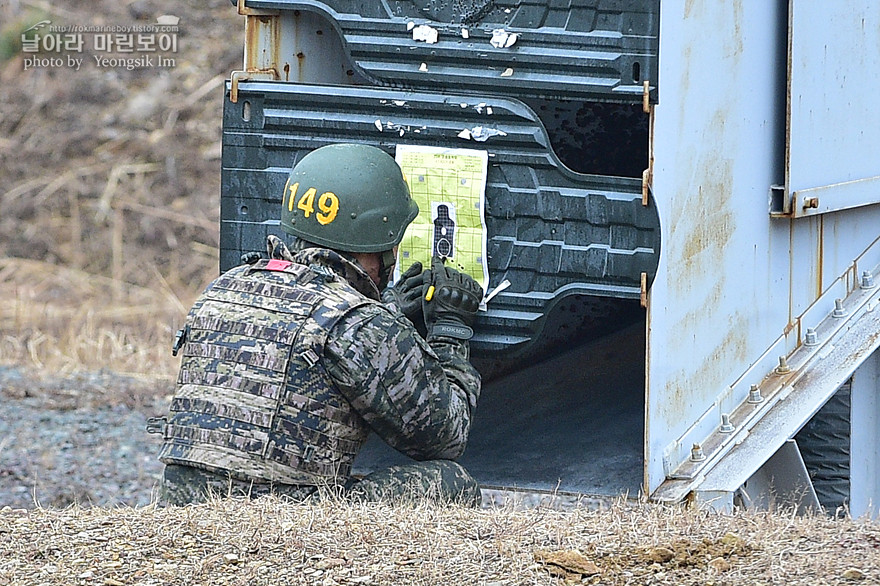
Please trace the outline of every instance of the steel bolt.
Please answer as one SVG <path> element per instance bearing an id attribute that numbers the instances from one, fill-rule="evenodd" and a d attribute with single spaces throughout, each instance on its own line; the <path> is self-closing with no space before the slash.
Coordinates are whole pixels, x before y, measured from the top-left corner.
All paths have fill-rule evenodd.
<path id="1" fill-rule="evenodd" d="M 732 433 L 736 428 L 730 423 L 730 417 L 728 413 L 721 413 L 721 425 L 719 429 L 719 433 Z"/>
<path id="2" fill-rule="evenodd" d="M 818 345 L 818 337 L 815 328 L 807 328 L 805 335 L 804 344 L 807 346 L 814 346 Z"/>
<path id="3" fill-rule="evenodd" d="M 867 270 L 862 273 L 860 285 L 860 288 L 865 289 L 871 289 L 875 286 L 873 274 Z"/>
<path id="4" fill-rule="evenodd" d="M 775 370 L 776 374 L 786 374 L 791 372 L 791 369 L 787 362 L 786 356 L 779 356 L 779 364 Z"/>
<path id="5" fill-rule="evenodd" d="M 832 314 L 833 318 L 841 318 L 848 315 L 848 311 L 843 307 L 843 299 L 835 299 L 835 308 Z"/>
<path id="6" fill-rule="evenodd" d="M 690 457 L 691 461 L 697 462 L 704 461 L 706 457 L 702 449 L 702 445 L 698 443 L 694 443 L 691 450 L 691 455 Z"/>
<path id="7" fill-rule="evenodd" d="M 750 388 L 749 393 L 748 403 L 752 404 L 756 404 L 760 403 L 764 401 L 760 389 L 757 385 L 753 384 Z"/>

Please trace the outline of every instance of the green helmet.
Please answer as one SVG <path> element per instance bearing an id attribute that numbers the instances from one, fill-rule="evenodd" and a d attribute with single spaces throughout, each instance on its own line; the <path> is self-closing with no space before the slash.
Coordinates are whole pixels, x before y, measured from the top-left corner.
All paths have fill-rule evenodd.
<path id="1" fill-rule="evenodd" d="M 419 212 L 418 205 L 412 198 L 405 178 L 399 166 L 392 157 L 376 147 L 356 144 L 340 144 L 321 147 L 309 153 L 293 167 L 285 187 L 282 199 L 281 226 L 285 232 L 313 243 L 346 252 L 381 252 L 389 250 L 400 243 L 406 228 Z"/>

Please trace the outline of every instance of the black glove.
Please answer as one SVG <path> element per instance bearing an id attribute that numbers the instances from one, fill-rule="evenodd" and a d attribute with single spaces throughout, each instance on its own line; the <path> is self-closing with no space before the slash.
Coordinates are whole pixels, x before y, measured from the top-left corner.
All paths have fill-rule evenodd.
<path id="1" fill-rule="evenodd" d="M 262 257 L 261 253 L 257 252 L 248 252 L 241 255 L 240 259 L 242 264 L 252 265 L 259 261 Z"/>
<path id="2" fill-rule="evenodd" d="M 439 336 L 467 340 L 473 336 L 472 326 L 483 294 L 482 287 L 471 277 L 454 269 L 445 266 L 440 258 L 433 257 L 429 275 L 426 279 L 425 295 L 422 299 L 422 306 L 429 339 Z"/>
<path id="3" fill-rule="evenodd" d="M 425 275 L 421 262 L 415 262 L 405 271 L 392 287 L 387 287 L 382 293 L 382 301 L 388 304 L 394 304 L 412 323 L 417 325 L 422 322 L 422 308 L 423 286 Z"/>

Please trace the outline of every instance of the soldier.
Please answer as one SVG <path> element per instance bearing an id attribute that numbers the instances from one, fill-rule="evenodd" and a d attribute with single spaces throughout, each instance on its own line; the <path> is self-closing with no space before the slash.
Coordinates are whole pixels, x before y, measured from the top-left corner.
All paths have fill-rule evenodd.
<path id="1" fill-rule="evenodd" d="M 168 418 L 151 421 L 150 429 L 165 435 L 159 458 L 166 464 L 161 489 L 162 500 L 170 505 L 201 501 L 209 493 L 259 495 L 271 493 L 306 499 L 326 487 L 355 498 L 371 500 L 403 496 L 421 496 L 476 505 L 481 500 L 478 484 L 455 460 L 462 454 L 480 391 L 480 376 L 469 361 L 469 341 L 482 290 L 474 280 L 434 259 L 428 271 L 416 262 L 392 288 L 386 288 L 404 231 L 419 212 L 395 159 L 375 147 L 350 144 L 322 147 L 308 154 L 293 168 L 283 192 L 281 229 L 295 237 L 289 247 L 277 237 L 268 237 L 268 259 L 253 259 L 212 281 L 191 310 L 174 348 L 184 350 L 177 387 Z M 351 464 L 371 430 L 415 462 L 372 473 L 361 479 L 350 478 Z M 413 321 L 425 328 L 426 338 L 418 334 Z"/>

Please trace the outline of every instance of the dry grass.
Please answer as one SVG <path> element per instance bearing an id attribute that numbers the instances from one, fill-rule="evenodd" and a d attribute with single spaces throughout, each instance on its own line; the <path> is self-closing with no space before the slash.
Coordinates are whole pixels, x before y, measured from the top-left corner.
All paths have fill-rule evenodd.
<path id="1" fill-rule="evenodd" d="M 241 63 L 241 45 L 227 42 L 241 33 L 242 23 L 233 6 L 222 0 L 203 2 L 188 0 L 174 4 L 182 26 L 175 68 L 164 70 L 101 69 L 92 64 L 77 71 L 63 67 L 24 70 L 20 54 L 0 66 L 0 81 L 4 88 L 4 112 L 0 122 L 0 172 L 2 186 L 0 228 L 3 256 L 38 260 L 113 279 L 115 288 L 127 283 L 158 289 L 169 287 L 180 297 L 204 284 L 205 277 L 217 271 L 220 128 L 224 77 Z M 69 1 L 63 9 L 37 1 L 54 24 L 142 24 L 152 19 L 135 20 L 130 3 L 103 2 L 97 11 L 93 2 Z M 0 22 L 12 22 L 13 8 L 0 6 Z M 156 3 L 148 13 L 169 7 Z"/>
<path id="2" fill-rule="evenodd" d="M 9 59 L 0 65 L 0 83 L 4 87 L 3 114 L 0 121 L 0 295 L 6 301 L 0 308 L 0 364 L 23 366 L 45 377 L 108 369 L 151 380 L 172 380 L 178 362 L 169 355 L 173 336 L 194 296 L 218 272 L 220 135 L 223 79 L 241 63 L 242 44 L 228 41 L 242 34 L 242 19 L 227 0 L 183 0 L 172 7 L 182 22 L 176 67 L 168 70 L 100 69 L 83 53 L 86 63 L 78 72 L 67 67 L 24 69 L 22 55 L 2 54 Z M 171 8 L 153 0 L 99 3 L 73 0 L 61 6 L 37 0 L 0 4 L 0 34 L 14 39 L 39 16 L 60 25 L 146 24 Z"/>
<path id="3" fill-rule="evenodd" d="M 877 583 L 880 579 L 880 527 L 872 524 L 819 517 L 743 514 L 733 517 L 681 509 L 616 504 L 606 511 L 499 508 L 479 511 L 422 504 L 353 504 L 332 500 L 310 505 L 291 504 L 269 498 L 250 502 L 229 499 L 183 508 L 34 510 L 0 512 L 0 584 L 215 584 L 486 584 L 679 584 L 720 585 Z"/>
<path id="4" fill-rule="evenodd" d="M 144 288 L 44 262 L 19 259 L 1 259 L 0 264 L 0 288 L 6 301 L 0 309 L 0 362 L 24 364 L 62 376 L 85 370 L 111 369 L 119 373 L 151 378 L 168 379 L 174 371 L 177 359 L 172 359 L 170 349 L 174 333 L 181 323 L 191 299 L 180 300 L 172 291 Z"/>

